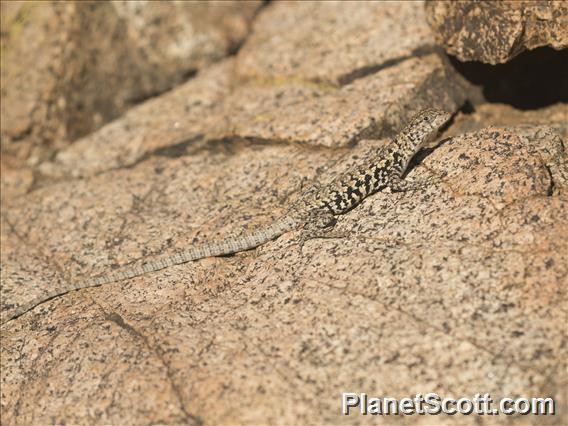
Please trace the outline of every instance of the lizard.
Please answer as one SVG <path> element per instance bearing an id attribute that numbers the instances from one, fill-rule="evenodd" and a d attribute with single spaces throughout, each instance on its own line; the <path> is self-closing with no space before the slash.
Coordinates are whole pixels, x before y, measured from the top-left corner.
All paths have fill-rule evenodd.
<path id="1" fill-rule="evenodd" d="M 451 119 L 451 114 L 435 108 L 427 108 L 416 114 L 402 130 L 385 146 L 368 156 L 363 164 L 358 164 L 334 179 L 327 185 L 320 187 L 314 185 L 300 196 L 299 200 L 292 205 L 284 215 L 265 227 L 215 242 L 207 242 L 164 258 L 144 262 L 121 271 L 113 272 L 94 277 L 85 281 L 55 289 L 9 312 L 3 323 L 13 320 L 45 302 L 73 291 L 128 279 L 176 265 L 208 257 L 222 256 L 252 249 L 276 238 L 287 232 L 303 228 L 306 236 L 315 235 L 335 225 L 336 216 L 344 214 L 360 204 L 362 200 L 378 191 L 388 187 L 393 191 L 406 191 L 412 188 L 403 177 L 411 160 L 422 147 L 436 137 L 440 130 Z"/>

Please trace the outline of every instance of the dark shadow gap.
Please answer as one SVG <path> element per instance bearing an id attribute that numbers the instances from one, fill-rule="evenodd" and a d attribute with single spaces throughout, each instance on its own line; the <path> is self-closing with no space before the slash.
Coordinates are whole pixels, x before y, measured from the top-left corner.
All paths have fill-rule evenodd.
<path id="1" fill-rule="evenodd" d="M 525 110 L 543 108 L 559 102 L 568 102 L 568 49 L 558 51 L 548 47 L 543 47 L 530 51 L 524 52 L 505 64 L 492 65 L 479 62 L 461 62 L 454 57 L 450 56 L 450 60 L 455 69 L 470 82 L 482 87 L 484 96 L 488 102 L 508 104 L 518 109 Z"/>
<path id="2" fill-rule="evenodd" d="M 355 80 L 366 77 L 372 74 L 378 73 L 384 69 L 390 68 L 410 59 L 423 57 L 435 53 L 439 53 L 443 52 L 439 47 L 428 45 L 423 45 L 413 50 L 410 54 L 392 58 L 378 64 L 370 65 L 359 68 L 352 71 L 339 77 L 338 82 L 340 87 L 353 83 Z"/>

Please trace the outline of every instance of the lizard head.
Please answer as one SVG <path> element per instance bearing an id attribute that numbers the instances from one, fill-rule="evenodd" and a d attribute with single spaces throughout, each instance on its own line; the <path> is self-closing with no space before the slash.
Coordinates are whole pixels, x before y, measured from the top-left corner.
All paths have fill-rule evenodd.
<path id="1" fill-rule="evenodd" d="M 408 140 L 412 142 L 415 146 L 415 152 L 427 143 L 434 139 L 441 128 L 448 122 L 451 117 L 451 114 L 445 111 L 433 108 L 428 108 L 421 111 L 413 117 L 403 131 Z"/>
<path id="2" fill-rule="evenodd" d="M 435 138 L 444 124 L 448 122 L 452 115 L 440 109 L 428 108 L 421 111 L 413 117 L 403 130 L 399 134 L 396 139 L 395 148 L 402 156 L 398 167 L 402 170 L 406 170 L 407 166 L 414 155 L 429 142 Z"/>

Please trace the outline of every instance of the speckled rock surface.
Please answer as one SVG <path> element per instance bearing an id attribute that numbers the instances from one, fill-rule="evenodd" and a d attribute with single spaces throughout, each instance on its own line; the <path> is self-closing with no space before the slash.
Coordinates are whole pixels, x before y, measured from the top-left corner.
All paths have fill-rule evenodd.
<path id="1" fill-rule="evenodd" d="M 314 146 L 339 147 L 346 146 L 364 138 L 377 138 L 393 135 L 394 129 L 398 129 L 415 113 L 430 105 L 436 105 L 448 111 L 457 111 L 475 90 L 455 73 L 445 58 L 437 52 L 405 60 L 372 74 L 356 80 L 338 89 L 308 86 L 292 82 L 270 85 L 249 84 L 240 86 L 228 101 L 226 113 L 230 131 L 223 136 L 235 136 L 267 140 L 296 141 Z"/>
<path id="2" fill-rule="evenodd" d="M 2 94 L 1 121 L 2 151 L 24 162 L 36 164 L 75 139 L 90 132 L 119 115 L 134 104 L 171 88 L 199 69 L 224 57 L 238 46 L 249 31 L 251 22 L 261 3 L 256 1 L 242 2 L 206 2 L 2 2 Z"/>
<path id="3" fill-rule="evenodd" d="M 568 135 L 568 105 L 560 103 L 536 110 L 519 110 L 505 104 L 487 104 L 478 105 L 473 113 L 467 113 L 459 112 L 456 117 L 452 129 L 453 135 L 478 130 L 484 127 L 489 123 L 496 126 L 534 127 L 536 125 L 545 125 L 553 128 L 565 139 Z"/>
<path id="4" fill-rule="evenodd" d="M 178 145 L 184 141 L 201 142 L 238 137 L 256 140 L 297 142 L 332 147 L 347 145 L 363 138 L 389 136 L 413 114 L 425 106 L 436 105 L 449 111 L 457 111 L 468 97 L 478 96 L 475 89 L 456 74 L 441 52 L 432 45 L 432 38 L 424 18 L 421 4 L 400 3 L 326 4 L 314 2 L 274 4 L 264 10 L 256 22 L 251 36 L 235 58 L 202 73 L 195 79 L 176 89 L 170 94 L 151 101 L 131 111 L 131 116 L 108 125 L 102 131 L 106 137 L 88 136 L 67 149 L 59 152 L 53 162 L 41 166 L 41 171 L 49 176 L 87 175 L 134 163 L 158 146 Z M 311 45 L 305 46 L 301 40 L 306 31 L 311 34 Z M 332 27 L 338 40 L 328 37 Z M 128 143 L 115 143 L 118 138 L 127 139 Z M 291 31 L 295 23 L 301 23 L 302 27 Z M 392 42 L 383 42 L 388 33 Z M 173 127 L 176 122 L 185 129 Z M 154 123 L 170 123 L 165 127 Z M 322 72 L 330 78 L 320 78 Z"/>
<path id="5" fill-rule="evenodd" d="M 478 106 L 474 112 L 465 114 L 461 112 L 457 114 L 453 126 L 446 132 L 445 136 L 455 136 L 463 133 L 481 129 L 489 123 L 495 126 L 504 126 L 515 127 L 515 131 L 519 137 L 523 139 L 531 153 L 537 155 L 555 176 L 552 192 L 556 194 L 565 193 L 568 189 L 568 154 L 564 149 L 568 132 L 568 105 L 560 103 L 538 110 L 521 111 L 504 104 L 485 104 Z"/>
<path id="6" fill-rule="evenodd" d="M 173 155 L 185 146 L 194 147 L 207 140 L 206 134 L 213 132 L 216 127 L 223 100 L 229 95 L 231 87 L 233 62 L 229 60 L 210 67 L 207 71 L 164 95 L 150 100 L 130 110 L 122 117 L 108 124 L 96 132 L 82 138 L 68 148 L 59 151 L 54 160 L 43 163 L 39 167 L 40 172 L 47 176 L 56 177 L 69 176 L 85 176 L 132 165 L 153 153 L 160 155 Z"/>
<path id="7" fill-rule="evenodd" d="M 35 183 L 41 183 L 43 177 L 88 176 L 119 167 L 129 166 L 156 152 L 160 155 L 195 149 L 209 141 L 237 137 L 270 142 L 288 141 L 331 147 L 344 146 L 366 137 L 388 137 L 419 109 L 432 105 L 451 111 L 459 109 L 466 99 L 478 97 L 477 91 L 457 74 L 439 50 L 432 46 L 428 28 L 423 19 L 421 4 L 410 5 L 405 3 L 365 4 L 357 14 L 351 4 L 335 4 L 322 8 L 321 4 L 271 4 L 255 27 L 253 36 L 248 40 L 238 55 L 204 71 L 195 78 L 164 95 L 131 109 L 124 117 L 103 127 L 98 133 L 85 136 L 69 147 L 62 149 L 38 166 Z M 294 16 L 308 27 L 316 23 L 307 18 L 316 10 L 328 17 L 323 21 L 332 26 L 334 16 L 339 16 L 338 8 L 350 13 L 351 19 L 344 18 L 333 27 L 339 32 L 351 35 L 348 44 L 354 46 L 361 42 L 365 48 L 354 49 L 339 68 L 337 63 L 345 52 L 337 48 L 336 41 L 322 36 L 324 28 L 314 28 L 309 33 L 310 57 L 327 57 L 325 64 L 315 63 L 293 75 L 284 70 L 279 72 L 269 68 L 251 68 L 260 58 L 254 57 L 254 52 L 267 50 L 262 40 L 295 38 L 286 25 L 271 29 L 265 20 L 281 21 L 280 14 L 285 14 L 289 25 Z M 313 71 L 317 65 L 334 77 L 325 81 L 314 76 Z M 390 32 L 393 43 L 378 42 Z M 294 46 L 282 42 L 280 49 L 290 49 Z M 354 26 L 368 29 L 353 33 Z M 368 40 L 364 43 L 361 38 L 366 32 Z"/>
<path id="8" fill-rule="evenodd" d="M 193 80 L 162 96 L 133 109 L 126 115 L 58 153 L 54 160 L 41 165 L 40 170 L 48 176 L 87 176 L 111 169 L 131 165 L 158 149 L 160 154 L 203 146 L 211 141 L 240 138 L 270 142 L 290 142 L 329 147 L 342 147 L 367 137 L 377 138 L 390 135 L 420 109 L 432 104 L 449 111 L 457 111 L 474 89 L 455 73 L 445 58 L 436 53 L 409 59 L 339 88 L 298 82 L 275 82 L 271 84 L 250 81 L 234 85 L 234 61 L 230 59 L 208 70 Z"/>
<path id="9" fill-rule="evenodd" d="M 284 1 L 265 9 L 255 22 L 253 32 L 238 56 L 238 73 L 241 78 L 264 79 L 279 78 L 326 83 L 334 85 L 345 84 L 360 76 L 374 72 L 388 64 L 414 56 L 423 48 L 433 46 L 434 39 L 426 22 L 421 2 L 299 2 L 292 7 Z"/>
<path id="10" fill-rule="evenodd" d="M 523 129 L 488 128 L 448 139 L 410 172 L 408 179 L 439 178 L 426 192 L 399 194 L 379 193 L 339 220 L 338 229 L 347 235 L 342 239 L 309 241 L 300 252 L 295 231 L 254 251 L 219 259 L 208 259 L 52 300 L 2 328 L 2 421 L 36 423 L 51 419 L 58 422 L 277 423 L 335 423 L 358 419 L 338 417 L 341 390 L 402 397 L 415 392 L 466 395 L 482 390 L 496 397 L 507 395 L 554 396 L 563 407 L 565 316 L 568 212 L 565 196 L 550 193 L 556 177 L 533 149 L 538 140 L 525 138 Z M 76 280 L 143 256 L 172 252 L 195 241 L 226 234 L 241 226 L 267 223 L 295 198 L 302 177 L 342 170 L 341 152 L 306 147 L 231 141 L 180 158 L 152 157 L 134 166 L 82 180 L 65 182 L 34 192 L 3 215 L 3 304 L 17 302 L 62 280 Z M 385 141 L 361 141 L 348 155 L 347 163 Z M 546 141 L 562 150 L 558 139 Z M 474 424 L 472 416 L 458 421 Z"/>
<path id="11" fill-rule="evenodd" d="M 491 64 L 504 63 L 523 51 L 543 46 L 549 46 L 558 50 L 568 48 L 568 4 L 564 1 L 462 1 L 458 2 L 438 1 L 426 2 L 426 15 L 438 42 L 450 54 L 455 56 L 462 61 L 479 61 Z"/>
<path id="12" fill-rule="evenodd" d="M 204 259 L 120 282 L 71 293 L 47 302 L 0 328 L 0 414 L 3 424 L 353 424 L 381 422 L 407 424 L 566 424 L 566 285 L 568 281 L 568 218 L 565 104 L 524 113 L 502 105 L 481 105 L 473 101 L 474 112 L 459 112 L 444 134 L 419 155 L 406 180 L 431 182 L 424 190 L 401 193 L 379 192 L 338 220 L 339 238 L 309 240 L 300 248 L 301 231 L 290 232 L 256 249 L 226 257 Z M 284 212 L 313 178 L 325 182 L 386 142 L 412 112 L 424 106 L 441 106 L 455 112 L 476 96 L 434 48 L 390 56 L 389 43 L 377 40 L 370 20 L 358 13 L 339 15 L 335 22 L 348 61 L 340 62 L 340 51 L 330 63 L 315 54 L 324 42 L 316 36 L 311 56 L 285 50 L 299 42 L 288 21 L 318 9 L 326 32 L 334 21 L 318 4 L 289 3 L 268 5 L 239 55 L 203 70 L 192 80 L 135 108 L 43 163 L 34 176 L 2 172 L 2 181 L 29 188 L 3 203 L 0 217 L 1 313 L 65 283 L 76 282 L 145 257 L 167 256 L 191 245 L 267 224 Z M 477 393 L 490 393 L 494 400 L 504 397 L 554 397 L 556 416 L 449 416 L 341 417 L 341 392 L 403 398 L 435 391 L 443 397 L 472 397 Z M 375 26 L 402 28 L 396 10 L 407 13 L 411 3 L 385 3 Z M 248 60 L 262 46 L 281 51 L 282 64 Z M 379 7 L 365 3 L 366 15 Z M 359 44 L 367 33 L 371 44 Z M 267 16 L 277 20 L 271 30 Z M 302 64 L 291 73 L 295 60 Z"/>

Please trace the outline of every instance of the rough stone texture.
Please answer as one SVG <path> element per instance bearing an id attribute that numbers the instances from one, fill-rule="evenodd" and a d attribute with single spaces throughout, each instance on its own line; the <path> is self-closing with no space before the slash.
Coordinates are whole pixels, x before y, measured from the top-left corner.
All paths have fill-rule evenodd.
<path id="1" fill-rule="evenodd" d="M 568 153 L 563 149 L 568 133 L 568 105 L 560 103 L 539 110 L 529 111 L 522 111 L 503 104 L 482 104 L 472 113 L 458 113 L 450 130 L 446 132 L 446 136 L 453 136 L 481 129 L 488 125 L 499 126 L 515 126 L 516 133 L 527 142 L 527 146 L 531 153 L 539 156 L 542 162 L 550 168 L 555 177 L 553 190 L 555 194 L 565 193 L 568 189 Z"/>
<path id="2" fill-rule="evenodd" d="M 564 1 L 463 1 L 456 2 L 439 1 L 428 1 L 426 5 L 426 16 L 439 44 L 443 46 L 448 53 L 455 56 L 462 61 L 479 61 L 491 64 L 504 63 L 523 51 L 543 46 L 549 46 L 558 50 L 568 48 L 568 4 Z"/>
<path id="3" fill-rule="evenodd" d="M 17 164 L 12 164 L 8 161 L 0 161 L 0 172 L 1 176 L 0 183 L 0 203 L 4 206 L 11 199 L 21 196 L 30 190 L 34 184 L 34 170 L 31 168 L 25 168 L 21 167 Z"/>
<path id="4" fill-rule="evenodd" d="M 199 69 L 225 56 L 237 47 L 249 31 L 251 21 L 261 2 L 116 2 L 2 2 L 2 96 L 1 119 L 2 152 L 34 164 L 78 137 L 86 134 L 119 115 L 132 105 L 171 88 Z"/>
<path id="5" fill-rule="evenodd" d="M 253 32 L 238 56 L 238 73 L 241 78 L 265 79 L 284 78 L 323 82 L 334 85 L 344 84 L 359 76 L 376 71 L 392 61 L 399 61 L 414 55 L 423 48 L 434 44 L 434 40 L 426 22 L 421 2 L 299 2 L 291 8 L 285 1 L 265 9 L 255 22 Z"/>
<path id="6" fill-rule="evenodd" d="M 474 113 L 467 113 L 459 112 L 456 117 L 452 129 L 452 135 L 456 135 L 467 132 L 478 130 L 488 125 L 499 126 L 514 126 L 518 127 L 523 126 L 533 127 L 536 125 L 546 125 L 553 128 L 565 139 L 568 135 L 568 123 L 567 119 L 568 109 L 568 105 L 561 103 L 537 110 L 519 110 L 505 104 L 483 104 L 476 107 Z"/>
<path id="7" fill-rule="evenodd" d="M 568 206 L 562 194 L 549 195 L 554 176 L 533 149 L 539 141 L 524 138 L 525 129 L 489 128 L 448 139 L 409 173 L 408 180 L 436 177 L 438 181 L 423 192 L 402 194 L 378 193 L 340 220 L 337 226 L 346 238 L 309 241 L 300 252 L 296 231 L 253 251 L 226 258 L 202 260 L 123 282 L 74 293 L 47 303 L 2 328 L 2 419 L 7 424 L 18 422 L 175 423 L 335 423 L 358 420 L 337 416 L 341 391 L 363 391 L 373 395 L 407 396 L 416 392 L 469 397 L 483 389 L 495 398 L 507 395 L 555 396 L 558 406 L 565 407 L 565 294 L 567 255 Z M 346 167 L 339 152 L 291 145 L 229 141 L 181 158 L 151 157 L 133 167 L 77 181 L 64 182 L 31 193 L 3 215 L 3 304 L 12 303 L 48 288 L 58 280 L 76 280 L 147 255 L 172 252 L 197 240 L 226 234 L 243 225 L 254 226 L 270 221 L 295 199 L 302 176 L 328 176 Z M 443 418 L 448 423 L 504 422 L 524 424 L 525 418 L 470 418 Z M 382 144 L 386 141 L 361 141 L 349 154 L 347 164 Z M 562 151 L 558 137 L 546 141 Z M 414 423 L 413 418 L 400 418 L 401 423 Z"/>
<path id="8" fill-rule="evenodd" d="M 161 96 L 150 100 L 130 110 L 122 117 L 106 125 L 98 131 L 82 138 L 68 148 L 58 152 L 54 161 L 41 164 L 39 170 L 44 174 L 50 176 L 82 176 L 133 165 L 152 153 L 168 156 L 176 154 L 176 148 L 181 149 L 187 145 L 194 146 L 206 139 L 205 135 L 215 129 L 223 101 L 230 93 L 233 62 L 229 60 L 213 66 L 197 77 Z"/>
<path id="9" fill-rule="evenodd" d="M 435 105 L 448 111 L 457 111 L 474 90 L 457 75 L 446 60 L 438 52 L 405 60 L 337 89 L 330 88 L 326 89 L 294 83 L 285 83 L 267 86 L 250 84 L 239 86 L 232 97 L 228 99 L 226 113 L 230 133 L 223 135 L 270 140 L 293 141 L 329 147 L 346 146 L 364 138 L 378 138 L 393 134 L 393 129 L 399 129 L 414 114 L 427 106 Z"/>
<path id="10" fill-rule="evenodd" d="M 296 142 L 330 147 L 347 145 L 363 138 L 389 136 L 413 114 L 425 106 L 434 105 L 452 111 L 459 109 L 465 99 L 478 96 L 475 90 L 453 71 L 452 67 L 433 45 L 420 3 L 335 3 L 301 2 L 296 4 L 278 3 L 266 8 L 255 23 L 253 33 L 236 57 L 215 68 L 202 72 L 195 81 L 191 81 L 167 95 L 150 101 L 131 111 L 129 119 L 111 123 L 101 130 L 104 137 L 88 136 L 58 153 L 54 160 L 41 166 L 42 173 L 51 176 L 84 176 L 110 169 L 133 164 L 158 147 L 195 145 L 214 140 L 242 137 L 255 140 Z M 302 42 L 305 32 L 311 35 L 309 46 Z M 119 139 L 126 139 L 127 143 L 115 143 Z M 383 42 L 390 33 L 389 43 Z M 184 128 L 174 128 L 176 122 Z"/>
<path id="11" fill-rule="evenodd" d="M 338 221 L 337 230 L 344 238 L 310 240 L 300 250 L 298 230 L 256 249 L 223 258 L 207 258 L 122 282 L 76 292 L 49 301 L 0 328 L 1 424 L 333 424 L 381 422 L 408 424 L 566 424 L 566 284 L 568 280 L 568 218 L 565 104 L 528 112 L 477 104 L 474 113 L 459 114 L 441 138 L 419 157 L 406 179 L 431 181 L 425 191 L 376 194 Z M 354 48 L 327 49 L 334 58 L 328 62 L 306 55 L 292 76 L 286 50 L 298 37 L 282 17 L 296 13 L 298 25 L 305 10 L 321 10 L 323 24 L 331 19 L 320 5 L 270 4 L 240 54 L 199 73 L 195 79 L 137 107 L 42 164 L 40 172 L 58 181 L 2 172 L 2 179 L 27 188 L 28 193 L 10 199 L 1 209 L 1 313 L 65 282 L 75 282 L 143 257 L 169 255 L 192 244 L 266 224 L 284 212 L 313 177 L 324 182 L 389 141 L 383 137 L 395 132 L 411 113 L 426 104 L 456 110 L 477 94 L 455 74 L 438 52 L 418 43 L 412 55 L 377 53 L 398 41 L 387 39 L 361 45 L 359 60 Z M 459 398 L 487 392 L 494 397 L 555 397 L 557 410 L 555 417 L 459 416 L 366 418 L 338 415 L 343 391 L 401 398 L 431 392 Z M 376 26 L 363 26 L 365 14 L 339 15 L 335 23 L 343 38 L 373 36 L 377 26 L 396 27 L 412 3 L 381 3 L 391 13 L 379 12 Z M 272 67 L 246 60 L 270 38 L 273 51 L 282 48 Z M 274 33 L 266 21 L 272 13 L 282 31 Z M 340 62 L 342 49 L 353 66 Z M 380 7 L 365 3 L 367 13 Z M 318 76 L 316 67 L 328 70 Z"/>
<path id="12" fill-rule="evenodd" d="M 85 176 L 118 167 L 131 165 L 158 149 L 160 155 L 169 155 L 167 147 L 174 151 L 203 145 L 215 140 L 241 138 L 271 142 L 295 142 L 313 146 L 342 147 L 366 137 L 376 138 L 391 134 L 420 109 L 432 105 L 451 111 L 457 111 L 474 90 L 457 75 L 446 60 L 436 53 L 409 59 L 339 88 L 319 85 L 288 82 L 269 84 L 251 81 L 233 86 L 233 60 L 228 60 L 205 72 L 200 76 L 165 95 L 132 109 L 125 117 L 108 124 L 98 132 L 82 139 L 67 149 L 60 151 L 52 162 L 45 163 L 39 168 L 46 176 Z"/>

